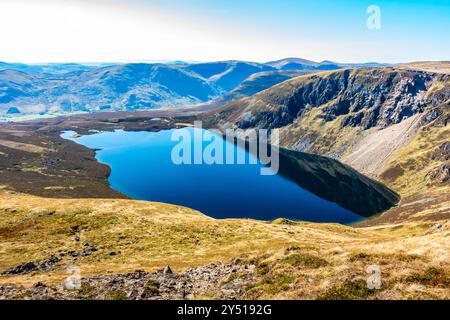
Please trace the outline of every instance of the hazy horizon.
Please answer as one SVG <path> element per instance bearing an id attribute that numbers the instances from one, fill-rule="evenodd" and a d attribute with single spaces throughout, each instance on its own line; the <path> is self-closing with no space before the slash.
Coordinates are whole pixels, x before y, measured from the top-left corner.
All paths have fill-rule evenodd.
<path id="1" fill-rule="evenodd" d="M 425 62 L 429 61 L 434 62 L 450 62 L 450 59 L 444 60 L 425 60 L 403 61 L 398 62 L 380 61 L 370 61 L 366 60 L 360 61 L 339 61 L 335 59 L 314 60 L 302 57 L 282 57 L 268 61 L 264 60 L 263 61 L 251 60 L 230 59 L 224 60 L 184 60 L 180 59 L 170 60 L 139 60 L 137 59 L 118 61 L 63 61 L 59 62 L 51 61 L 23 62 L 25 61 L 12 61 L 0 60 L 0 62 L 11 64 L 38 65 L 61 64 L 70 64 L 91 65 L 95 66 L 105 64 L 105 65 L 122 64 L 138 63 L 155 64 L 159 63 L 163 64 L 178 63 L 178 62 L 192 64 L 217 62 L 236 61 L 260 63 L 263 64 L 275 61 L 287 59 L 303 59 L 319 63 L 327 61 L 343 64 L 352 64 L 375 63 L 393 65 L 406 63 Z"/>
<path id="2" fill-rule="evenodd" d="M 450 23 L 450 3 L 443 0 L 426 1 L 422 0 L 407 1 L 397 0 L 358 1 L 352 0 L 341 2 L 327 0 L 317 1 L 308 0 L 300 1 L 287 0 L 282 3 L 272 0 L 259 1 L 253 0 L 241 1 L 171 0 L 93 0 L 20 0 L 14 1 L 0 0 L 0 28 L 7 31 L 2 34 L 4 46 L 0 53 L 0 61 L 27 63 L 80 63 L 166 61 L 211 61 L 238 60 L 264 62 L 290 57 L 298 57 L 315 61 L 330 60 L 346 63 L 376 62 L 391 63 L 431 60 L 449 60 L 450 44 Z M 368 28 L 367 21 L 373 15 L 369 9 L 374 4 L 380 11 L 378 28 Z"/>
<path id="3" fill-rule="evenodd" d="M 260 63 L 262 64 L 280 60 L 289 59 L 303 59 L 319 63 L 327 61 L 339 63 L 344 64 L 372 63 L 389 64 L 397 64 L 386 61 L 340 61 L 333 59 L 315 60 L 302 57 L 298 56 L 299 57 L 282 57 L 268 61 L 264 60 L 256 61 L 258 60 L 243 60 L 237 59 L 215 60 L 185 60 L 181 59 L 169 60 L 142 60 L 136 59 L 117 61 L 106 61 L 108 60 L 100 61 L 63 61 L 59 62 L 51 61 L 35 61 L 37 62 L 12 61 L 0 60 L 0 62 L 14 64 L 36 65 L 57 64 L 79 64 L 88 65 L 111 64 L 143 63 L 154 64 L 159 63 L 163 64 L 176 63 L 190 63 L 188 64 L 206 63 L 228 61 L 240 61 L 252 63 Z M 397 63 L 405 63 L 418 62 L 418 61 L 403 61 Z M 438 61 L 436 60 L 429 60 L 432 61 Z M 426 60 L 419 60 L 424 61 Z"/>

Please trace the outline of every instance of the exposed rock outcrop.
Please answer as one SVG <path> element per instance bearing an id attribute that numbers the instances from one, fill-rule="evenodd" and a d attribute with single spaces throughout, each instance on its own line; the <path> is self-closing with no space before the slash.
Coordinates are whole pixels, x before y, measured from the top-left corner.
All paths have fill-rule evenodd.
<path id="1" fill-rule="evenodd" d="M 437 128 L 444 128 L 449 120 L 447 111 L 450 99 L 450 75 L 389 67 L 374 69 L 348 69 L 302 76 L 284 82 L 260 93 L 231 103 L 215 111 L 211 111 L 204 117 L 211 126 L 223 127 L 224 124 L 244 129 L 249 128 L 280 129 L 280 142 L 283 147 L 296 150 L 324 155 L 344 161 L 356 169 L 372 176 L 378 176 L 393 157 L 394 153 L 410 142 L 418 131 L 429 124 Z"/>
<path id="2" fill-rule="evenodd" d="M 30 273 L 36 271 L 45 271 L 52 270 L 61 260 L 61 258 L 54 255 L 53 255 L 46 259 L 41 261 L 33 262 L 35 261 L 29 262 L 27 262 L 14 267 L 7 270 L 2 273 L 4 275 L 18 275 Z"/>
<path id="3" fill-rule="evenodd" d="M 450 181 L 450 162 L 441 165 L 437 168 L 431 172 L 430 171 L 429 177 L 431 180 L 440 184 L 449 183 Z"/>
<path id="4" fill-rule="evenodd" d="M 238 116 L 235 122 L 238 127 L 245 128 L 253 127 L 268 128 L 279 128 L 293 123 L 297 118 L 301 118 L 309 108 L 321 108 L 322 113 L 318 116 L 326 121 L 333 121 L 340 116 L 344 116 L 340 126 L 357 126 L 367 129 L 375 126 L 384 127 L 400 122 L 404 119 L 424 111 L 426 106 L 439 104 L 450 97 L 448 90 L 438 88 L 434 86 L 437 82 L 449 81 L 449 76 L 415 71 L 401 71 L 391 68 L 379 69 L 345 70 L 296 78 L 285 82 L 266 91 L 247 99 L 231 103 L 225 110 L 232 105 L 238 105 L 243 112 L 251 112 L 253 116 L 244 118 Z"/>
<path id="5" fill-rule="evenodd" d="M 0 285 L 0 299 L 28 298 L 33 299 L 96 299 L 119 300 L 149 300 L 172 299 L 192 299 L 212 291 L 216 292 L 222 299 L 236 299 L 242 297 L 244 292 L 243 288 L 246 284 L 254 282 L 257 278 L 254 265 L 247 265 L 236 263 L 229 263 L 224 265 L 213 264 L 201 267 L 191 268 L 180 274 L 169 272 L 165 269 L 152 273 L 139 270 L 128 274 L 105 275 L 85 278 L 81 279 L 81 286 L 77 289 L 66 289 L 63 284 L 55 286 L 47 286 L 39 282 L 30 288 L 19 287 L 14 285 Z"/>

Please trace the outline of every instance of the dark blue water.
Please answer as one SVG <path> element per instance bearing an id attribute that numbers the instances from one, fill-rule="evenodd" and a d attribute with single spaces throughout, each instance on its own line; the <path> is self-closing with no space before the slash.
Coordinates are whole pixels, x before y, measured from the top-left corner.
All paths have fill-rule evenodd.
<path id="1" fill-rule="evenodd" d="M 96 156 L 98 161 L 108 165 L 112 170 L 109 180 L 112 188 L 135 199 L 161 202 L 181 205 L 198 210 L 209 216 L 216 218 L 250 218 L 264 220 L 272 220 L 280 217 L 315 222 L 337 222 L 347 224 L 362 220 L 360 216 L 331 202 L 327 201 L 304 189 L 288 179 L 279 175 L 265 176 L 260 174 L 261 164 L 253 165 L 175 165 L 171 159 L 172 148 L 178 143 L 171 140 L 172 129 L 158 132 L 127 132 L 123 131 L 103 132 L 72 139 L 73 132 L 66 132 L 61 136 L 93 149 L 99 149 Z M 247 157 L 254 156 L 247 153 Z"/>

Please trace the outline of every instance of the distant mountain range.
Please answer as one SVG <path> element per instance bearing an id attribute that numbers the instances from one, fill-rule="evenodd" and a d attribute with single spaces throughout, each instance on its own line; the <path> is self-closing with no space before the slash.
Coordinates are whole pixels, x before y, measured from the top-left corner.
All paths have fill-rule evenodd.
<path id="1" fill-rule="evenodd" d="M 70 63 L 60 63 L 38 64 L 7 63 L 0 61 L 0 71 L 10 69 L 32 74 L 50 75 L 61 74 L 77 71 L 85 71 L 92 70 L 96 68 L 108 66 L 115 65 L 114 63 L 92 63 L 88 64 Z"/>
<path id="2" fill-rule="evenodd" d="M 321 62 L 317 62 L 309 60 L 298 58 L 286 58 L 280 60 L 268 62 L 265 64 L 275 68 L 279 70 L 314 70 L 318 71 L 333 70 L 344 68 L 362 68 L 385 67 L 390 65 L 373 62 L 356 64 L 352 64 L 340 63 L 326 60 Z"/>
<path id="3" fill-rule="evenodd" d="M 238 61 L 226 61 L 199 63 L 186 63 L 181 61 L 165 63 L 95 64 L 79 64 L 73 63 L 32 65 L 0 62 L 0 116 L 4 117 L 22 115 L 71 113 L 78 112 L 125 111 L 194 105 L 205 103 L 227 101 L 254 94 L 286 80 L 307 73 L 353 67 L 379 67 L 386 66 L 378 63 L 358 64 L 342 64 L 329 61 L 317 62 L 296 58 L 289 58 L 265 63 Z"/>

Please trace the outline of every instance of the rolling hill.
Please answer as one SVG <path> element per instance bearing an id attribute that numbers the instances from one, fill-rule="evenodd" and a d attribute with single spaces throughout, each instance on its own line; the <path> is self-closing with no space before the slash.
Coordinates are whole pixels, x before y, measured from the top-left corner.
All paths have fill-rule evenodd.
<path id="1" fill-rule="evenodd" d="M 0 113 L 6 113 L 12 108 L 16 108 L 22 113 L 37 113 L 64 112 L 68 113 L 79 111 L 93 112 L 106 110 L 115 111 L 123 111 L 150 108 L 169 107 L 190 105 L 205 101 L 217 96 L 220 92 L 206 80 L 194 74 L 182 69 L 162 64 L 126 64 L 85 71 L 73 72 L 60 75 L 47 76 L 27 74 L 20 71 L 8 70 L 0 71 Z"/>
<path id="2" fill-rule="evenodd" d="M 237 61 L 221 61 L 219 62 L 215 62 L 195 64 L 186 66 L 185 69 L 196 73 L 202 77 L 209 80 L 212 83 L 226 92 L 233 90 L 235 88 L 250 76 L 256 73 L 275 70 L 273 67 L 263 64 L 251 62 Z"/>
<path id="3" fill-rule="evenodd" d="M 273 68 L 261 64 L 235 61 L 195 64 L 147 64 L 141 63 L 116 65 L 84 70 L 71 71 L 49 75 L 36 70 L 37 66 L 31 67 L 24 65 L 7 65 L 12 68 L 0 71 L 0 114 L 39 114 L 85 112 L 114 111 L 126 111 L 170 107 L 189 106 L 209 101 L 226 93 L 238 86 L 250 76 L 261 71 L 274 70 Z M 274 81 L 268 81 L 267 84 L 259 83 L 259 88 L 264 89 L 273 85 Z"/>
<path id="4" fill-rule="evenodd" d="M 74 63 L 33 65 L 4 63 L 0 62 L 0 117 L 14 117 L 24 115 L 45 115 L 87 112 L 144 110 L 157 108 L 189 106 L 204 104 L 208 107 L 214 107 L 231 100 L 256 93 L 295 76 L 323 70 L 338 69 L 348 65 L 325 61 L 320 63 L 298 58 L 289 58 L 264 64 L 262 63 L 239 61 L 223 61 L 203 63 L 172 62 L 168 63 L 96 64 L 78 64 Z M 373 66 L 373 64 L 351 65 L 357 67 Z"/>
<path id="5" fill-rule="evenodd" d="M 268 62 L 265 64 L 275 68 L 279 70 L 313 70 L 318 71 L 335 70 L 343 68 L 372 68 L 385 67 L 389 65 L 387 64 L 373 62 L 363 63 L 342 63 L 325 60 L 320 62 L 317 62 L 300 58 L 286 58 L 284 59 Z"/>
<path id="6" fill-rule="evenodd" d="M 273 71 L 267 71 L 255 73 L 247 78 L 242 83 L 232 90 L 209 102 L 199 105 L 198 109 L 203 110 L 213 109 L 224 105 L 229 102 L 258 93 L 284 81 L 299 76 L 314 72 L 307 70 L 277 70 Z"/>
<path id="7" fill-rule="evenodd" d="M 52 75 L 63 74 L 71 72 L 84 71 L 92 70 L 98 68 L 107 66 L 114 65 L 114 63 L 92 63 L 88 64 L 70 63 L 59 63 L 37 64 L 10 63 L 3 62 L 0 61 L 0 71 L 5 70 L 15 70 L 20 71 L 31 74 L 42 75 Z"/>

